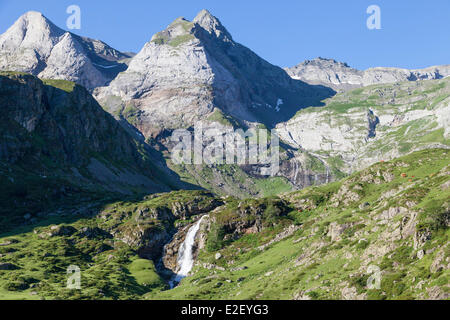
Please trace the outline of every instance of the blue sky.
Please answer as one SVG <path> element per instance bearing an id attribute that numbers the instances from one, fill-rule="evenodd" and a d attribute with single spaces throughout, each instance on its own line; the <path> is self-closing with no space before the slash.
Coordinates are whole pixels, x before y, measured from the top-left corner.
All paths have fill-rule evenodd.
<path id="1" fill-rule="evenodd" d="M 82 28 L 75 33 L 104 41 L 122 51 L 139 51 L 153 34 L 163 29 L 177 17 L 183 16 L 190 20 L 194 18 L 198 11 L 205 8 L 220 19 L 236 40 L 248 47 L 270 62 L 280 66 L 292 66 L 306 59 L 310 59 L 320 56 L 338 60 L 360 69 L 378 66 L 417 68 L 441 64 L 450 64 L 450 0 L 444 0 L 311 0 L 257 0 L 166 0 L 128 1 L 80 0 L 0 0 L 0 33 L 4 32 L 20 15 L 29 10 L 40 11 L 62 29 L 66 29 L 66 8 L 73 4 L 80 6 L 82 14 Z M 366 12 L 367 6 L 377 4 L 381 9 L 382 30 L 369 30 L 366 26 L 366 21 L 369 16 Z"/>

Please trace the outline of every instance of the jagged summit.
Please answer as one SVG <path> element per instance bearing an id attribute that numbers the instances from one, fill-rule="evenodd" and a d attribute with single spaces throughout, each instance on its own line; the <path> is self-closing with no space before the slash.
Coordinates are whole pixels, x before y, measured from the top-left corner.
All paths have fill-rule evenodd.
<path id="1" fill-rule="evenodd" d="M 29 11 L 25 13 L 16 21 L 15 25 L 16 24 L 21 24 L 23 23 L 28 27 L 44 26 L 59 32 L 64 32 L 63 30 L 59 28 L 55 25 L 46 17 L 40 12 L 36 11 Z"/>
<path id="2" fill-rule="evenodd" d="M 207 9 L 202 9 L 196 16 L 194 19 L 194 21 L 198 21 L 204 18 L 211 19 L 219 20 L 211 14 Z"/>
<path id="3" fill-rule="evenodd" d="M 76 35 L 65 31 L 54 24 L 40 12 L 30 11 L 21 16 L 4 34 L 0 35 L 0 70 L 26 72 L 42 78 L 60 79 L 74 81 L 90 90 L 109 83 L 118 73 L 126 70 L 126 65 L 118 61 L 129 57 L 98 40 L 94 40 Z"/>
<path id="4" fill-rule="evenodd" d="M 312 84 L 317 84 L 329 87 L 339 91 L 343 91 L 375 84 L 379 84 L 392 83 L 406 81 L 427 80 L 440 79 L 450 75 L 450 66 L 436 66 L 424 69 L 410 70 L 407 69 L 382 67 L 372 68 L 363 71 L 350 67 L 347 63 L 339 62 L 333 59 L 328 59 L 320 57 L 312 60 L 307 60 L 291 68 L 285 68 L 286 72 L 293 78 Z"/>
<path id="5" fill-rule="evenodd" d="M 180 17 L 176 19 L 164 30 L 156 34 L 152 37 L 151 42 L 162 45 L 163 44 L 176 44 L 185 42 L 190 40 L 199 39 L 203 39 L 202 32 L 206 31 L 209 37 L 211 37 L 216 40 L 229 42 L 233 41 L 232 37 L 226 29 L 217 18 L 213 16 L 210 12 L 204 9 L 191 21 L 188 20 L 184 17 Z"/>
<path id="6" fill-rule="evenodd" d="M 334 59 L 329 58 L 317 57 L 317 58 L 310 60 L 306 60 L 298 65 L 319 65 L 323 66 L 332 67 L 338 66 L 350 68 L 350 67 L 347 63 L 343 62 L 340 62 Z"/>
<path id="7" fill-rule="evenodd" d="M 208 10 L 204 9 L 200 11 L 194 19 L 193 22 L 197 24 L 207 31 L 208 33 L 213 34 L 220 39 L 226 39 L 232 41 L 232 37 L 226 29 L 221 23 L 219 19 L 213 16 Z"/>
<path id="8" fill-rule="evenodd" d="M 205 120 L 217 109 L 244 122 L 260 122 L 271 126 L 275 123 L 288 119 L 303 107 L 319 104 L 321 100 L 332 95 L 334 91 L 291 79 L 282 69 L 269 63 L 241 44 L 234 42 L 232 37 L 219 20 L 206 10 L 202 10 L 192 21 L 181 18 L 177 18 L 164 30 L 156 34 L 131 61 L 126 72 L 121 73 L 107 87 L 99 88 L 94 95 L 115 114 L 128 105 L 134 105 L 139 112 L 137 128 L 147 137 L 153 136 L 163 129 L 168 130 L 191 126 L 199 120 Z M 122 99 L 121 104 L 116 103 L 118 96 Z"/>
<path id="9" fill-rule="evenodd" d="M 21 43 L 28 44 L 41 44 L 39 49 L 46 49 L 47 42 L 63 35 L 65 31 L 55 25 L 46 17 L 42 13 L 35 11 L 29 11 L 22 15 L 2 36 L 2 41 L 0 41 L 0 47 L 6 45 L 8 46 L 17 45 Z"/>

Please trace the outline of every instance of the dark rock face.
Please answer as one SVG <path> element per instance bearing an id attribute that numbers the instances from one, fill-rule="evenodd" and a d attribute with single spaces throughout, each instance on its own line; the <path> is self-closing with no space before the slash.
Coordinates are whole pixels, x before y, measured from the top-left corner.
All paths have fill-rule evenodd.
<path id="1" fill-rule="evenodd" d="M 57 168 L 74 168 L 87 167 L 95 180 L 107 186 L 114 180 L 118 184 L 138 185 L 147 189 L 151 192 L 169 190 L 152 179 L 154 170 L 148 161 L 144 161 L 142 153 L 147 154 L 149 159 L 153 159 L 149 146 L 140 146 L 121 126 L 114 118 L 104 111 L 86 89 L 67 81 L 50 81 L 48 85 L 31 75 L 3 72 L 0 76 L 0 103 L 2 114 L 0 118 L 0 161 L 11 164 L 39 162 L 38 167 L 32 169 L 47 171 L 40 167 L 46 163 L 45 159 L 50 159 Z M 113 172 L 111 166 L 121 171 L 121 173 Z"/>
<path id="2" fill-rule="evenodd" d="M 10 77 L 0 76 L 0 104 L 2 108 L 2 118 L 7 121 L 14 122 L 19 125 L 28 133 L 40 137 L 49 143 L 40 150 L 23 150 L 23 146 L 7 143 L 3 148 L 9 156 L 0 160 L 13 161 L 25 153 L 34 152 L 31 156 L 48 154 L 52 151 L 58 155 L 63 163 L 74 165 L 82 164 L 87 153 L 91 152 L 107 153 L 119 160 L 134 156 L 133 151 L 132 141 L 120 128 L 113 118 L 106 114 L 85 89 L 74 85 L 71 92 L 67 92 L 61 89 L 45 85 L 39 80 L 31 76 L 16 76 Z M 17 136 L 13 129 L 3 128 L 12 137 Z M 116 140 L 112 142 L 111 135 L 114 131 Z M 71 82 L 62 84 L 72 86 Z"/>
<path id="3" fill-rule="evenodd" d="M 143 258 L 155 260 L 159 259 L 163 250 L 164 245 L 170 240 L 170 235 L 166 232 L 162 230 L 152 229 L 148 229 L 143 232 L 141 236 L 141 245 L 137 251 L 139 256 Z"/>
<path id="4" fill-rule="evenodd" d="M 369 110 L 367 115 L 368 119 L 368 135 L 367 137 L 368 139 L 377 137 L 376 136 L 376 130 L 377 126 L 380 122 L 378 117 L 376 116 L 372 110 Z"/>

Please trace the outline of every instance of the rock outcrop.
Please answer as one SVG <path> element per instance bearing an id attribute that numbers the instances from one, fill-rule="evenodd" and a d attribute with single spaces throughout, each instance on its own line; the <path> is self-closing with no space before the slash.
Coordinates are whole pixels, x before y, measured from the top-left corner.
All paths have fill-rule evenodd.
<path id="1" fill-rule="evenodd" d="M 0 161 L 10 166 L 21 165 L 28 168 L 28 173 L 41 174 L 44 180 L 49 176 L 70 176 L 73 182 L 84 184 L 90 181 L 97 183 L 109 190 L 130 193 L 124 186 L 142 187 L 150 192 L 170 190 L 158 182 L 155 173 L 157 164 L 144 160 L 143 154 L 147 154 L 149 160 L 153 158 L 149 146 L 141 146 L 107 113 L 101 108 L 87 90 L 71 82 L 61 80 L 44 82 L 31 75 L 2 72 L 0 76 L 0 103 L 2 110 L 0 133 Z"/>

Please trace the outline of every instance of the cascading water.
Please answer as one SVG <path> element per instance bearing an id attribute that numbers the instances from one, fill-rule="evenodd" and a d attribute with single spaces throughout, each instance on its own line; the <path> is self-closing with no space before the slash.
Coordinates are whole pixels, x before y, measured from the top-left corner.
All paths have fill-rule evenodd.
<path id="1" fill-rule="evenodd" d="M 186 277 L 192 269 L 194 264 L 193 251 L 193 247 L 195 243 L 195 239 L 200 227 L 201 223 L 206 216 L 204 216 L 196 222 L 188 231 L 185 240 L 182 244 L 179 250 L 177 261 L 178 266 L 179 270 L 175 276 L 170 282 L 170 286 L 172 287 L 179 283 L 182 279 Z"/>

